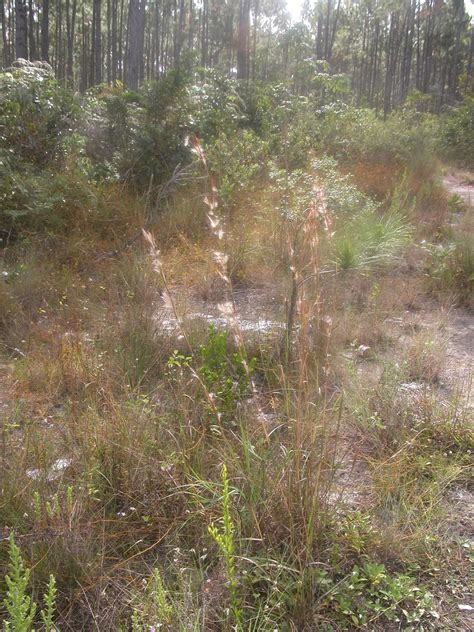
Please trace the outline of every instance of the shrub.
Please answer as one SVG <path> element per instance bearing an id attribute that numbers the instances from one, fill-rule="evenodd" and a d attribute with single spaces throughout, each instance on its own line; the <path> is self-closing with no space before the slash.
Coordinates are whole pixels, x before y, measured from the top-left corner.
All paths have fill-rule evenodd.
<path id="1" fill-rule="evenodd" d="M 208 142 L 222 134 L 230 134 L 245 122 L 244 103 L 237 90 L 237 83 L 215 70 L 207 69 L 201 69 L 197 73 L 192 82 L 190 80 L 186 93 L 186 107 L 189 129 L 201 137 Z"/>
<path id="2" fill-rule="evenodd" d="M 98 192 L 80 172 L 65 172 L 60 173 L 50 170 L 39 172 L 34 167 L 26 166 L 22 169 L 12 170 L 5 166 L 0 166 L 0 229 L 9 233 L 25 229 L 38 231 L 63 229 L 79 219 L 85 222 L 93 218 L 99 207 Z"/>
<path id="3" fill-rule="evenodd" d="M 451 109 L 444 117 L 442 128 L 442 147 L 447 157 L 451 160 L 460 165 L 470 168 L 474 167 L 474 96 L 468 96 L 463 103 Z"/>
<path id="4" fill-rule="evenodd" d="M 383 266 L 393 261 L 410 238 L 411 228 L 406 217 L 410 208 L 406 194 L 402 195 L 403 182 L 400 189 L 395 192 L 389 208 L 383 213 L 379 204 L 368 197 L 354 185 L 350 177 L 341 175 L 333 158 L 325 157 L 321 159 L 312 161 L 312 166 L 323 188 L 327 211 L 332 219 L 332 231 L 326 249 L 326 263 L 342 270 L 356 269 L 365 271 Z M 280 170 L 273 170 L 271 174 L 275 188 L 281 195 L 281 213 L 291 221 L 301 221 L 311 204 L 314 197 L 314 176 L 298 170 L 288 174 Z"/>
<path id="5" fill-rule="evenodd" d="M 385 121 L 373 110 L 353 107 L 339 102 L 317 109 L 311 125 L 315 148 L 321 152 L 327 153 L 344 162 L 354 162 L 354 160 L 363 160 L 370 163 L 397 163 L 411 170 L 423 169 L 423 173 L 427 173 L 433 168 L 438 130 L 436 118 L 430 115 L 417 113 L 409 110 L 395 111 Z"/>
<path id="6" fill-rule="evenodd" d="M 257 176 L 262 173 L 267 153 L 267 144 L 250 130 L 241 130 L 231 135 L 220 134 L 212 143 L 207 144 L 205 148 L 207 159 L 211 169 L 216 173 L 220 198 L 226 204 L 230 205 L 235 202 L 239 193 L 247 193 L 253 190 L 257 185 Z"/>
<path id="7" fill-rule="evenodd" d="M 62 229 L 80 214 L 87 219 L 97 206 L 97 193 L 89 181 L 91 166 L 85 152 L 85 138 L 74 131 L 79 119 L 78 105 L 71 91 L 61 87 L 54 79 L 51 69 L 47 66 L 23 62 L 22 66 L 0 73 L 0 180 L 0 229 L 10 234 L 22 229 L 37 230 Z"/>
<path id="8" fill-rule="evenodd" d="M 187 103 L 186 96 L 187 74 L 177 71 L 173 71 L 159 81 L 148 84 L 141 94 L 127 92 L 113 96 L 106 94 L 107 109 L 105 113 L 107 122 L 104 142 L 107 147 L 111 135 L 115 135 L 115 130 L 119 129 L 122 137 L 116 139 L 112 146 L 116 151 L 114 161 L 122 178 L 143 189 L 160 185 L 165 180 L 169 178 L 177 165 L 189 161 L 190 154 L 183 142 L 188 131 L 186 109 Z"/>
<path id="9" fill-rule="evenodd" d="M 71 91 L 61 87 L 55 79 L 51 69 L 46 65 L 40 65 L 24 62 L 20 67 L 0 72 L 0 148 L 7 152 L 11 160 L 15 163 L 23 161 L 38 166 L 44 166 L 60 158 L 61 140 L 75 122 L 78 115 L 78 105 Z"/>

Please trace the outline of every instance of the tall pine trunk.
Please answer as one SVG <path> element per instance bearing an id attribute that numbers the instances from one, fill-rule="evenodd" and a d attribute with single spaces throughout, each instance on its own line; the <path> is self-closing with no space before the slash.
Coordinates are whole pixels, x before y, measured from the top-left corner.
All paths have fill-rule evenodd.
<path id="1" fill-rule="evenodd" d="M 2 31 L 2 60 L 5 67 L 10 65 L 11 60 L 10 59 L 9 48 L 9 44 L 7 34 L 7 27 L 5 5 L 5 0 L 0 0 L 0 19 Z"/>
<path id="2" fill-rule="evenodd" d="M 137 90 L 139 85 L 142 70 L 143 62 L 144 28 L 145 24 L 145 5 L 144 0 L 130 0 L 129 6 L 127 56 L 125 68 L 125 83 L 127 87 L 133 90 Z"/>
<path id="3" fill-rule="evenodd" d="M 249 78 L 249 46 L 250 24 L 250 0 L 241 0 L 240 9 L 238 39 L 237 62 L 237 79 L 246 80 Z"/>
<path id="4" fill-rule="evenodd" d="M 49 0 L 43 0 L 42 6 L 41 27 L 41 57 L 43 61 L 49 62 Z"/>
<path id="5" fill-rule="evenodd" d="M 28 59 L 28 45 L 27 10 L 25 0 L 15 0 L 15 52 L 16 58 Z"/>

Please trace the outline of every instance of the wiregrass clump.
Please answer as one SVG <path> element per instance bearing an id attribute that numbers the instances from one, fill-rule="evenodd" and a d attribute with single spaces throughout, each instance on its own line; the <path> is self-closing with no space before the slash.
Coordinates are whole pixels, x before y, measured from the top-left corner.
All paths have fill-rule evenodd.
<path id="1" fill-rule="evenodd" d="M 451 237 L 441 243 L 427 246 L 428 257 L 425 263 L 425 271 L 427 278 L 428 290 L 442 297 L 448 295 L 456 304 L 473 308 L 474 268 L 474 250 L 472 236 L 473 223 L 468 213 L 463 219 L 460 226 L 455 228 Z"/>

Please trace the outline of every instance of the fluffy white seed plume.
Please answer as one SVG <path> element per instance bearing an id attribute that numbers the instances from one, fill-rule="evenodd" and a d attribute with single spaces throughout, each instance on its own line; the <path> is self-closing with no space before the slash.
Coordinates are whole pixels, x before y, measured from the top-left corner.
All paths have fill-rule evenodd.
<path id="1" fill-rule="evenodd" d="M 214 260 L 216 263 L 224 268 L 227 266 L 229 255 L 221 251 L 213 251 L 213 256 Z"/>
<path id="2" fill-rule="evenodd" d="M 232 302 L 230 301 L 226 301 L 217 305 L 218 311 L 225 317 L 231 316 L 234 315 L 234 306 Z"/>
<path id="3" fill-rule="evenodd" d="M 160 252 L 157 247 L 154 238 L 150 232 L 145 230 L 141 230 L 145 240 L 149 246 L 150 253 L 152 258 L 152 262 L 153 268 L 157 273 L 162 273 L 162 265 L 160 257 Z"/>

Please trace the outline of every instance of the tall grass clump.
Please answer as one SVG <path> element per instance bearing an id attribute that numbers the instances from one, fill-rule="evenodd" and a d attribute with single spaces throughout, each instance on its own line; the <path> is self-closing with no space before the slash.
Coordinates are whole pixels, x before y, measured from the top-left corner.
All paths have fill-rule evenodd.
<path id="1" fill-rule="evenodd" d="M 446 558 L 443 527 L 447 509 L 443 501 L 447 490 L 464 484 L 469 476 L 469 453 L 472 448 L 473 435 L 468 421 L 469 411 L 455 395 L 450 402 L 441 402 L 427 384 L 410 382 L 409 367 L 387 365 L 379 385 L 369 386 L 359 383 L 353 386 L 359 390 L 347 394 L 352 407 L 351 422 L 357 430 L 361 457 L 366 459 L 371 472 L 373 513 L 380 540 L 380 553 L 386 562 L 402 558 L 421 564 L 435 564 Z"/>
<path id="2" fill-rule="evenodd" d="M 408 242 L 411 234 L 411 229 L 406 219 L 398 212 L 391 210 L 381 216 L 373 209 L 368 208 L 348 221 L 344 228 L 337 236 L 335 246 L 335 264 L 342 270 L 370 270 L 379 269 L 394 262 Z"/>
<path id="3" fill-rule="evenodd" d="M 466 215 L 459 228 L 455 228 L 451 238 L 441 243 L 428 246 L 428 257 L 425 265 L 428 287 L 432 292 L 451 297 L 457 303 L 472 308 L 472 301 L 474 282 L 474 250 L 472 236 L 472 220 Z"/>

